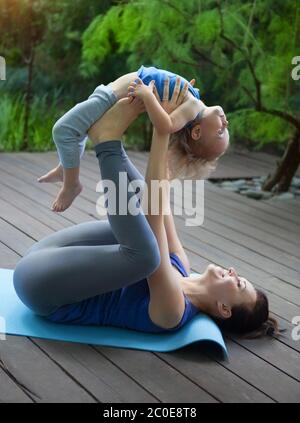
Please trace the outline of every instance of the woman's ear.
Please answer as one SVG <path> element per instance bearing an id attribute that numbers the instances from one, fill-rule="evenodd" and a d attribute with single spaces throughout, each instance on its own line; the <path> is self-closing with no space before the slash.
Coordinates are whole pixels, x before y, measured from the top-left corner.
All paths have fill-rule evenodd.
<path id="1" fill-rule="evenodd" d="M 200 140 L 202 132 L 201 130 L 201 126 L 200 124 L 196 124 L 191 130 L 191 135 L 192 139 L 196 141 Z"/>
<path id="2" fill-rule="evenodd" d="M 231 307 L 230 307 L 223 303 L 219 302 L 217 302 L 217 306 L 218 312 L 220 317 L 224 319 L 230 318 L 232 315 Z"/>

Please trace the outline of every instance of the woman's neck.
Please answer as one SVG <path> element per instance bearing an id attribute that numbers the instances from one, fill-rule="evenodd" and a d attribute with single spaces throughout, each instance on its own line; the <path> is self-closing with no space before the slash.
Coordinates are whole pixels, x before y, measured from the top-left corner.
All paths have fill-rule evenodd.
<path id="1" fill-rule="evenodd" d="M 184 293 L 189 299 L 191 303 L 205 313 L 212 314 L 212 303 L 211 296 L 209 288 L 209 284 L 207 278 L 205 274 L 200 274 L 197 278 L 187 277 L 182 278 L 182 285 Z"/>

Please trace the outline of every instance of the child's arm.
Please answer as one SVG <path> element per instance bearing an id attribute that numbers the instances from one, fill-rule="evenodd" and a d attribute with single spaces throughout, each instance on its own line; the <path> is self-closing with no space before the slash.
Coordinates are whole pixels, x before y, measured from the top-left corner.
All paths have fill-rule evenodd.
<path id="1" fill-rule="evenodd" d="M 144 84 L 140 78 L 138 78 L 128 86 L 128 96 L 137 97 L 143 100 L 146 110 L 151 121 L 153 125 L 156 129 L 158 133 L 165 134 L 169 134 L 171 131 L 172 122 L 168 114 L 162 107 L 159 102 L 156 98 L 154 94 L 154 87 L 155 81 L 152 80 L 148 85 Z"/>

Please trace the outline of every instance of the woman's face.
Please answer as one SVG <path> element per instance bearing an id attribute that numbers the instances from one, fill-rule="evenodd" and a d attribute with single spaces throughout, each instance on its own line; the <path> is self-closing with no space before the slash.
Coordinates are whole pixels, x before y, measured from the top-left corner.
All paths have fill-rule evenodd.
<path id="1" fill-rule="evenodd" d="M 236 270 L 233 267 L 225 268 L 212 264 L 208 264 L 206 271 L 210 286 L 210 291 L 214 299 L 214 300 L 231 308 L 243 305 L 252 308 L 255 306 L 257 295 L 256 290 L 252 284 L 245 278 L 237 274 Z"/>

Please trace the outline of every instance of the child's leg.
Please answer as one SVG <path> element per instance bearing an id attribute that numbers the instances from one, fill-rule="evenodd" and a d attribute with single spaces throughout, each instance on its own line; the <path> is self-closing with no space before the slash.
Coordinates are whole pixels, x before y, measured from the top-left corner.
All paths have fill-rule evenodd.
<path id="1" fill-rule="evenodd" d="M 77 104 L 57 121 L 53 128 L 53 138 L 57 148 L 60 162 L 64 168 L 70 168 L 79 167 L 80 157 L 83 153 L 82 148 L 84 144 L 88 129 L 111 107 L 120 99 L 126 97 L 128 86 L 138 73 L 136 71 L 122 76 L 106 86 L 102 84 L 97 87 L 87 100 Z"/>
<path id="2" fill-rule="evenodd" d="M 131 72 L 120 77 L 106 86 L 102 84 L 96 88 L 88 100 L 78 104 L 74 107 L 57 121 L 53 128 L 53 138 L 57 148 L 60 161 L 57 167 L 52 170 L 38 179 L 39 182 L 56 182 L 63 181 L 63 167 L 79 167 L 79 162 L 84 152 L 85 146 L 87 139 L 86 135 L 88 130 L 105 112 L 107 107 L 103 112 L 102 105 L 109 102 L 109 108 L 118 100 L 127 96 L 128 85 L 137 77 L 137 72 Z"/>
<path id="3" fill-rule="evenodd" d="M 86 136 L 88 129 L 111 107 L 116 103 L 117 98 L 112 89 L 108 86 L 102 84 L 95 89 L 91 96 L 87 100 L 76 105 L 57 121 L 53 128 L 53 138 L 56 145 L 60 161 L 63 168 L 64 184 L 52 206 L 52 210 L 58 212 L 63 211 L 68 208 L 76 197 L 81 192 L 82 187 L 79 181 L 79 170 L 80 156 L 82 153 L 82 143 Z"/>
<path id="4" fill-rule="evenodd" d="M 112 232 L 119 244 L 105 245 L 66 246 L 57 248 L 52 246 L 33 251 L 21 259 L 14 272 L 14 285 L 17 293 L 23 302 L 36 313 L 44 315 L 50 314 L 62 305 L 75 303 L 134 283 L 150 275 L 158 267 L 160 260 L 159 250 L 156 238 L 141 208 L 138 214 L 118 214 L 119 206 L 117 203 L 116 214 L 111 213 L 108 207 L 108 218 Z M 131 168 L 131 164 L 120 140 L 103 142 L 95 147 L 101 170 L 102 180 L 111 180 L 116 188 L 116 199 L 118 204 L 119 192 L 119 172 L 129 173 Z M 127 205 L 136 194 L 126 189 L 123 197 Z M 107 192 L 108 200 L 113 193 Z"/>
<path id="5" fill-rule="evenodd" d="M 63 170 L 63 186 L 60 190 L 57 196 L 52 205 L 51 209 L 57 212 L 61 212 L 67 209 L 71 205 L 75 198 L 79 195 L 82 190 L 82 186 L 79 180 L 79 167 L 74 168 L 69 168 L 71 169 L 65 168 Z"/>
<path id="6" fill-rule="evenodd" d="M 40 182 L 54 182 L 61 181 L 63 175 L 64 184 L 58 195 L 52 205 L 52 210 L 58 212 L 63 211 L 70 206 L 76 197 L 81 192 L 82 187 L 79 181 L 79 168 L 80 158 L 83 154 L 86 140 L 86 135 L 89 128 L 111 107 L 119 99 L 127 97 L 128 84 L 137 77 L 137 72 L 133 72 L 122 76 L 106 86 L 102 84 L 96 88 L 92 95 L 85 101 L 76 105 L 61 118 L 56 123 L 53 128 L 53 138 L 56 145 L 60 161 L 60 165 L 37 180 Z"/>
<path id="7" fill-rule="evenodd" d="M 37 179 L 38 182 L 43 183 L 43 182 L 50 183 L 63 182 L 63 167 L 60 161 L 56 167 Z M 86 136 L 77 144 L 79 145 L 80 159 L 81 159 L 84 153 L 86 144 L 88 137 Z"/>

